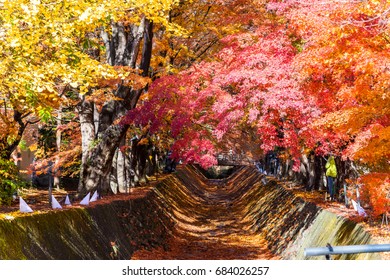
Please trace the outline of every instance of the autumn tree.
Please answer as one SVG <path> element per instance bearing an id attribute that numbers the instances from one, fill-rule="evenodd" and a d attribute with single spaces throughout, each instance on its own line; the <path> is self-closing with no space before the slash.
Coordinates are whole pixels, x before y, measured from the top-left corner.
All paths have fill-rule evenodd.
<path id="1" fill-rule="evenodd" d="M 166 33 L 164 29 L 155 30 L 155 55 L 152 59 L 152 75 L 156 77 L 177 73 L 181 70 L 184 70 L 196 62 L 204 60 L 212 60 L 215 53 L 220 50 L 222 46 L 220 39 L 228 35 L 240 32 L 260 19 L 263 11 L 258 6 L 262 6 L 259 0 L 256 6 L 250 1 L 205 1 L 194 0 L 190 1 L 181 1 L 180 5 L 173 7 L 169 14 L 169 21 L 177 24 L 183 27 L 187 32 L 186 36 L 172 36 Z"/>
<path id="2" fill-rule="evenodd" d="M 120 21 L 111 22 L 111 31 L 103 30 L 100 35 L 105 47 L 106 61 L 112 65 L 122 69 L 134 69 L 132 79 L 128 80 L 130 83 L 119 82 L 114 94 L 115 99 L 104 103 L 98 115 L 98 126 L 94 128 L 94 104 L 87 100 L 82 103 L 84 114 L 81 118 L 83 138 L 83 159 L 79 192 L 95 188 L 108 189 L 110 181 L 106 179 L 112 170 L 112 159 L 117 158 L 115 170 L 121 172 L 120 177 L 125 178 L 124 171 L 126 170 L 124 154 L 118 147 L 125 145 L 125 136 L 129 127 L 115 122 L 128 111 L 135 107 L 142 93 L 147 81 L 144 77 L 148 77 L 151 63 L 154 32 L 154 26 L 165 29 L 170 35 L 179 35 L 184 33 L 183 29 L 167 20 L 168 13 L 179 1 L 154 1 L 135 10 Z M 121 192 L 127 187 L 125 182 L 119 182 Z M 131 16 L 138 15 L 138 21 L 134 22 Z M 92 148 L 89 147 L 93 140 L 96 145 Z M 132 166 L 127 166 L 128 170 Z"/>
<path id="3" fill-rule="evenodd" d="M 20 141 L 28 125 L 36 121 L 56 122 L 52 118 L 60 119 L 63 112 L 73 110 L 79 120 L 80 134 L 74 134 L 70 145 L 60 152 L 68 152 L 69 159 L 81 153 L 81 163 L 79 193 L 98 188 L 102 190 L 125 191 L 128 184 L 127 177 L 130 169 L 142 177 L 151 151 L 172 149 L 174 157 L 190 162 L 200 162 L 206 167 L 215 164 L 217 153 L 234 146 L 241 152 L 250 148 L 257 157 L 277 148 L 287 165 L 300 173 L 309 187 L 321 184 L 323 156 L 331 152 L 339 155 L 339 165 L 346 174 L 345 163 L 354 161 L 371 172 L 360 179 L 367 187 L 370 201 L 383 196 L 388 185 L 389 157 L 388 29 L 388 1 L 275 1 L 218 1 L 134 0 L 92 1 L 0 0 L 0 21 L 0 131 L 1 158 L 7 159 Z M 243 138 L 256 144 L 257 148 L 245 146 Z M 69 131 L 58 121 L 58 131 Z M 382 188 L 372 190 L 378 179 Z"/>
<path id="4" fill-rule="evenodd" d="M 18 130 L 7 135 L 16 141 L 7 140 L 10 145 L 9 151 L 15 148 L 26 126 L 31 121 L 26 118 L 31 117 L 46 120 L 50 118 L 55 109 L 69 101 L 69 90 L 76 90 L 81 94 L 85 94 L 90 86 L 96 86 L 101 79 L 114 77 L 117 73 L 112 69 L 91 58 L 83 51 L 85 44 L 81 36 L 95 29 L 98 25 L 104 24 L 106 12 L 110 13 L 110 6 L 93 1 L 62 1 L 56 2 L 38 1 L 1 1 L 0 19 L 1 23 L 0 46 L 2 59 L 0 66 L 2 111 L 5 115 L 2 119 L 5 125 L 11 121 Z M 93 9 L 97 9 L 94 14 L 89 15 Z"/>
<path id="5" fill-rule="evenodd" d="M 389 190 L 383 186 L 388 185 L 389 175 L 389 118 L 390 114 L 389 107 L 390 102 L 388 89 L 389 61 L 388 51 L 389 45 L 388 34 L 389 30 L 388 1 L 298 1 L 285 1 L 281 3 L 275 0 L 270 9 L 277 7 L 276 12 L 284 13 L 289 20 L 290 27 L 302 40 L 302 51 L 296 58 L 295 63 L 302 89 L 315 99 L 321 111 L 320 115 L 310 128 L 311 136 L 306 139 L 321 153 L 335 152 L 339 154 L 345 160 L 351 160 L 362 166 L 366 166 L 371 173 L 363 176 L 361 180 L 365 185 L 374 209 L 383 204 L 373 201 L 386 200 Z M 375 213 L 385 212 L 385 207 L 380 211 L 376 208 Z"/>
<path id="6" fill-rule="evenodd" d="M 282 149 L 284 158 L 294 160 L 295 169 L 304 173 L 305 183 L 311 187 L 321 183 L 324 162 L 322 156 L 332 152 L 344 159 L 338 161 L 342 182 L 352 161 L 369 166 L 371 171 L 382 171 L 383 186 L 387 185 L 388 163 L 387 135 L 388 119 L 387 67 L 386 7 L 377 1 L 360 2 L 352 1 L 320 1 L 316 3 L 309 1 L 271 1 L 266 6 L 271 24 L 264 23 L 258 27 L 251 26 L 251 31 L 223 38 L 224 47 L 211 61 L 199 63 L 175 76 L 164 77 L 156 81 L 150 89 L 151 101 L 144 104 L 146 114 L 128 115 L 128 121 L 134 121 L 144 125 L 150 124 L 152 133 L 160 130 L 169 131 L 174 141 L 173 148 L 177 158 L 199 162 L 207 166 L 214 164 L 219 142 L 227 143 L 231 136 L 247 128 L 255 128 L 260 142 L 260 149 L 266 152 L 275 148 Z"/>
<path id="7" fill-rule="evenodd" d="M 150 61 L 153 24 L 164 25 L 169 33 L 175 34 L 181 32 L 181 28 L 167 21 L 166 14 L 178 1 L 57 1 L 5 1 L 1 2 L 1 32 L 0 39 L 2 60 L 0 67 L 2 109 L 2 125 L 6 129 L 12 128 L 12 133 L 1 139 L 5 157 L 9 156 L 20 140 L 25 128 L 30 121 L 27 117 L 37 120 L 47 120 L 54 115 L 56 109 L 80 102 L 79 108 L 82 136 L 82 160 L 83 174 L 93 172 L 85 167 L 87 154 L 92 143 L 101 139 L 104 132 L 125 109 L 134 106 L 141 92 L 139 84 L 146 85 L 141 76 L 147 76 Z M 92 117 L 97 108 L 92 99 L 107 100 L 97 118 Z M 110 135 L 112 143 L 118 144 Z M 95 186 L 99 183 L 97 179 Z"/>
<path id="8" fill-rule="evenodd" d="M 139 69 L 143 76 L 149 76 L 153 79 L 158 76 L 174 73 L 179 69 L 187 66 L 215 50 L 220 46 L 219 38 L 228 33 L 237 32 L 239 25 L 232 20 L 233 16 L 238 18 L 247 6 L 242 5 L 246 1 L 234 1 L 227 3 L 223 1 L 210 2 L 206 1 L 182 1 L 168 5 L 158 9 L 167 15 L 168 25 L 155 19 L 145 11 L 143 20 L 140 25 L 126 25 L 123 37 L 122 29 L 112 28 L 118 32 L 118 37 L 103 32 L 102 37 L 105 43 L 108 62 L 112 56 L 125 58 L 123 62 L 115 62 L 115 65 L 122 65 Z M 108 189 L 106 177 L 111 171 L 120 172 L 119 176 L 111 176 L 111 186 L 116 190 L 116 185 L 120 185 L 119 191 L 124 191 L 125 183 L 115 179 L 120 177 L 126 179 L 126 172 L 130 169 L 137 175 L 142 177 L 145 173 L 142 166 L 149 157 L 146 155 L 148 147 L 154 141 L 146 140 L 144 135 L 136 134 L 132 128 L 130 138 L 136 135 L 139 136 L 138 140 L 130 143 L 126 143 L 124 134 L 119 134 L 115 139 L 121 138 L 120 144 L 113 141 L 111 136 L 107 138 L 101 133 L 98 137 L 99 141 L 93 159 L 89 161 L 93 166 L 88 169 L 83 169 L 80 187 L 88 189 L 100 184 L 95 179 L 100 178 L 104 180 L 99 182 L 106 184 L 101 188 Z M 101 123 L 108 120 L 108 124 L 118 119 L 127 111 L 135 107 L 139 98 L 146 101 L 149 97 L 149 93 L 145 92 L 141 98 L 142 90 L 130 90 L 124 98 L 116 90 L 116 95 L 125 101 L 127 105 L 121 101 L 115 100 L 115 104 L 122 104 L 119 109 L 112 101 L 104 105 L 101 113 L 99 118 Z M 131 153 L 131 159 L 127 159 L 130 164 L 126 166 L 126 155 L 117 146 L 128 146 L 132 146 Z M 128 35 L 131 29 L 133 34 L 138 34 L 135 30 L 139 31 L 143 41 L 137 39 L 133 44 L 143 44 L 133 48 L 131 42 L 132 36 Z M 215 28 L 215 23 L 223 20 L 230 23 L 221 29 Z M 110 167 L 111 152 L 115 146 L 116 151 L 114 155 L 114 166 Z M 128 125 L 122 122 L 122 127 L 116 126 L 122 133 L 128 130 Z M 139 127 L 138 131 L 148 133 L 145 127 Z M 141 55 L 134 57 L 138 52 L 138 48 L 143 50 Z M 108 162 L 102 173 L 102 162 Z M 143 156 L 139 162 L 134 155 Z M 143 111 L 137 111 L 139 115 L 148 114 Z M 125 55 L 117 55 L 116 52 L 125 52 Z M 151 48 L 152 37 L 154 41 L 154 49 Z M 104 145 L 109 150 L 100 150 Z M 103 176 L 96 176 L 95 170 Z M 120 47 L 123 42 L 127 48 Z M 90 176 L 95 180 L 87 181 Z M 98 125 L 103 129 L 108 126 Z M 161 144 L 161 138 L 156 137 L 152 139 L 159 139 Z M 134 59 L 126 60 L 130 56 Z M 105 138 L 108 142 L 103 144 Z M 249 16 L 246 21 L 251 21 Z M 115 51 L 111 46 L 116 46 Z M 89 175 L 84 173 L 93 172 Z"/>
<path id="9" fill-rule="evenodd" d="M 97 61 L 90 58 L 83 50 L 84 41 L 79 40 L 80 36 L 95 29 L 97 24 L 104 25 L 107 20 L 104 16 L 111 13 L 109 7 L 95 1 L 60 1 L 56 2 L 48 1 L 0 1 L 0 80 L 0 95 L 1 105 L 0 114 L 1 118 L 0 123 L 1 130 L 0 145 L 2 160 L 7 160 L 18 145 L 29 124 L 34 123 L 40 120 L 46 121 L 54 115 L 55 109 L 70 102 L 68 90 L 75 90 L 83 94 L 89 86 L 96 86 L 99 80 L 115 76 L 116 72 Z M 92 9 L 98 9 L 92 16 L 88 16 L 88 12 Z"/>
<path id="10" fill-rule="evenodd" d="M 152 133 L 167 126 L 175 141 L 172 147 L 175 156 L 189 162 L 198 162 L 206 168 L 216 163 L 217 146 L 227 142 L 231 136 L 245 130 L 254 130 L 258 139 L 259 148 L 265 152 L 272 150 L 276 147 L 286 148 L 286 153 L 295 159 L 296 166 L 299 166 L 300 142 L 299 130 L 304 127 L 317 112 L 310 99 L 306 98 L 296 85 L 292 72 L 292 62 L 296 51 L 283 26 L 269 19 L 258 26 L 252 26 L 250 31 L 228 36 L 221 40 L 224 48 L 214 56 L 214 60 L 201 62 L 175 76 L 167 76 L 155 81 L 148 92 L 153 97 L 136 111 L 130 113 L 126 119 L 145 125 L 150 123 Z"/>

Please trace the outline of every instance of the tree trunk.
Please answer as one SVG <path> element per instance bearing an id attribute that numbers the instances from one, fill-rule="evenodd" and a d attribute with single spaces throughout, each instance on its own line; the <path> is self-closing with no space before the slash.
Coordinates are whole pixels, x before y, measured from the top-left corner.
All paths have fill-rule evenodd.
<path id="1" fill-rule="evenodd" d="M 85 96 L 82 96 L 82 101 L 79 107 L 79 116 L 81 132 L 82 142 L 82 154 L 80 172 L 79 189 L 83 189 L 84 175 L 84 170 L 88 160 L 88 153 L 94 142 L 95 138 L 94 114 L 94 104 L 91 102 L 85 100 Z"/>
<path id="2" fill-rule="evenodd" d="M 325 163 L 324 159 L 320 156 L 315 156 L 314 159 L 314 185 L 315 189 L 319 190 L 323 190 L 326 187 L 324 183 L 325 169 Z"/>
<path id="3" fill-rule="evenodd" d="M 327 186 L 324 184 L 325 172 L 325 160 L 320 156 L 314 155 L 312 154 L 308 157 L 303 155 L 301 159 L 301 167 L 299 172 L 295 173 L 296 180 L 301 184 L 305 186 L 306 190 L 322 190 Z"/>
<path id="4" fill-rule="evenodd" d="M 128 178 L 125 177 L 131 172 L 126 172 L 125 167 L 125 157 L 119 150 L 116 159 L 115 173 L 111 174 L 114 155 L 125 137 L 128 127 L 114 124 L 114 121 L 126 114 L 127 110 L 134 109 L 143 90 L 136 90 L 120 85 L 116 91 L 115 96 L 121 99 L 107 102 L 103 107 L 99 117 L 98 133 L 93 140 L 87 138 L 86 142 L 97 142 L 96 146 L 91 148 L 87 153 L 83 155 L 79 188 L 79 193 L 85 193 L 97 188 L 101 191 L 110 188 L 110 183 L 108 178 L 114 178 L 118 185 L 118 178 L 122 184 L 127 184 Z M 134 25 L 130 30 L 125 29 L 120 23 L 113 24 L 112 29 L 112 34 L 102 31 L 101 36 L 106 46 L 107 56 L 107 60 L 111 65 L 128 66 L 135 68 L 143 38 L 142 54 L 140 68 L 142 75 L 147 76 L 150 64 L 151 54 L 152 53 L 153 23 L 143 17 L 139 26 Z M 122 185 L 118 190 L 122 191 L 127 189 L 127 185 Z"/>
<path id="5" fill-rule="evenodd" d="M 149 175 L 157 174 L 159 170 L 158 161 L 158 151 L 153 147 L 152 146 L 151 155 L 151 168 L 150 172 L 151 172 Z"/>
<path id="6" fill-rule="evenodd" d="M 147 150 L 145 145 L 143 145 L 139 147 L 138 152 L 138 163 L 139 181 L 140 183 L 144 183 L 148 181 L 146 176 L 146 172 L 147 158 L 148 157 Z"/>
<path id="7" fill-rule="evenodd" d="M 117 171 L 116 175 L 118 184 L 118 191 L 121 193 L 125 193 L 127 189 L 126 167 L 125 157 L 126 157 L 124 152 L 123 152 L 119 149 L 117 149 L 116 153 L 118 154 L 117 159 Z"/>
<path id="8" fill-rule="evenodd" d="M 315 177 L 315 172 L 314 165 L 312 161 L 312 157 L 311 155 L 307 156 L 304 153 L 301 158 L 301 165 L 303 165 L 303 167 L 301 168 L 303 184 L 305 185 L 306 190 L 312 190 L 316 187 L 314 185 Z"/>
<path id="9" fill-rule="evenodd" d="M 81 184 L 81 188 L 79 188 L 79 193 L 85 193 L 97 189 L 99 193 L 106 190 L 107 182 L 105 182 L 111 171 L 113 158 L 117 147 L 118 147 L 122 138 L 125 134 L 129 126 L 117 125 L 111 125 L 102 135 L 102 137 L 94 148 L 90 149 L 87 155 L 87 159 L 84 165 Z"/>
<path id="10" fill-rule="evenodd" d="M 344 161 L 339 157 L 335 157 L 335 159 L 337 170 L 337 175 L 338 173 L 335 183 L 335 189 L 338 193 L 343 188 L 346 183 L 346 179 L 351 178 L 357 178 L 358 174 L 351 161 L 349 160 Z"/>
<path id="11" fill-rule="evenodd" d="M 19 127 L 18 126 L 18 131 L 14 138 L 13 137 L 12 142 L 9 141 L 8 136 L 7 134 L 0 135 L 0 158 L 7 160 L 9 160 L 10 159 L 12 154 L 18 146 L 20 142 L 22 139 L 23 134 L 26 128 L 29 123 L 28 121 L 24 122 L 24 118 L 28 116 L 28 114 L 23 115 L 23 114 L 15 109 L 14 108 L 13 116 L 13 120 L 15 124 L 17 123 Z"/>
<path id="12" fill-rule="evenodd" d="M 127 192 L 128 183 L 126 182 L 128 181 L 126 169 L 129 166 L 126 166 L 126 156 L 125 152 L 121 151 L 121 149 L 117 148 L 114 155 L 111 173 L 110 176 L 110 188 L 113 192 L 114 193 L 123 193 Z M 122 139 L 120 146 L 123 146 L 125 143 L 125 139 Z"/>
<path id="13" fill-rule="evenodd" d="M 118 188 L 117 171 L 117 167 L 118 153 L 118 149 L 117 149 L 113 157 L 112 162 L 112 167 L 111 172 L 109 176 L 109 184 L 111 191 L 115 194 L 119 193 L 118 192 Z"/>
<path id="14" fill-rule="evenodd" d="M 141 71 L 142 69 L 142 74 L 144 77 L 148 76 L 152 53 L 153 32 L 153 22 L 150 21 L 146 19 L 145 22 L 144 37 L 142 53 L 142 57 L 140 67 Z"/>
<path id="15" fill-rule="evenodd" d="M 60 185 L 60 177 L 59 172 L 56 171 L 58 170 L 53 170 L 53 184 L 54 188 L 55 188 L 59 189 Z M 61 146 L 61 130 L 57 129 L 56 131 L 56 146 L 57 152 L 60 152 Z M 60 107 L 58 111 L 57 122 L 57 128 L 62 124 L 62 111 L 61 113 L 62 108 Z M 57 162 L 58 164 L 59 158 L 57 154 L 55 161 L 56 164 Z"/>

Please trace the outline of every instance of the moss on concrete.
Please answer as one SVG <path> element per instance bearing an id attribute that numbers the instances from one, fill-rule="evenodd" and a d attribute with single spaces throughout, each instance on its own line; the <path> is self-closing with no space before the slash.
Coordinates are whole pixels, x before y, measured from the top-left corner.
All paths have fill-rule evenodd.
<path id="1" fill-rule="evenodd" d="M 147 198 L 128 201 L 115 201 L 109 204 L 103 204 L 85 208 L 76 208 L 60 211 L 54 211 L 38 214 L 20 216 L 12 220 L 0 219 L 0 259 L 96 259 L 110 259 L 111 247 L 110 242 L 114 240 L 119 247 L 120 259 L 130 259 L 133 252 L 142 247 L 152 247 L 164 244 L 171 223 L 155 200 L 155 196 L 152 192 Z"/>
<path id="2" fill-rule="evenodd" d="M 266 186 L 261 183 L 261 175 L 252 167 L 242 168 L 225 180 L 209 181 L 194 167 L 187 166 L 159 183 L 155 189 L 143 199 L 115 201 L 109 204 L 99 204 L 91 207 L 70 209 L 16 217 L 12 220 L 0 219 L 0 259 L 110 259 L 111 248 L 110 242 L 114 240 L 119 247 L 120 259 L 130 259 L 133 253 L 140 248 L 147 248 L 165 245 L 176 223 L 180 225 L 180 219 L 197 223 L 207 223 L 207 211 L 213 211 L 213 197 L 216 203 L 224 202 L 231 212 L 233 211 L 242 218 L 242 225 L 248 230 L 260 235 L 268 241 L 268 247 L 273 253 L 281 256 L 285 259 L 303 259 L 304 247 L 324 247 L 329 242 L 332 246 L 371 243 L 371 237 L 360 225 L 319 208 L 296 197 L 272 180 Z M 379 254 L 360 254 L 335 257 L 342 259 L 379 259 Z M 206 206 L 204 201 L 209 201 Z"/>

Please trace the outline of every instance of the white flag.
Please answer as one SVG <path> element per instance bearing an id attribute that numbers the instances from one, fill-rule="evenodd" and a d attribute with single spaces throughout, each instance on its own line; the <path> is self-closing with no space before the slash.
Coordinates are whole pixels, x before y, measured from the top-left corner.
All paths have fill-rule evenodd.
<path id="1" fill-rule="evenodd" d="M 90 202 L 92 202 L 97 201 L 98 197 L 98 195 L 97 190 L 96 190 L 90 200 Z"/>
<path id="2" fill-rule="evenodd" d="M 71 203 L 68 195 L 67 194 L 65 201 L 65 205 L 71 205 Z"/>
<path id="3" fill-rule="evenodd" d="M 83 199 L 80 203 L 80 205 L 89 205 L 90 195 L 90 193 L 88 193 Z"/>
<path id="4" fill-rule="evenodd" d="M 28 213 L 33 212 L 33 211 L 24 200 L 20 197 L 20 212 L 24 213 Z"/>
<path id="5" fill-rule="evenodd" d="M 359 215 L 364 217 L 368 216 L 367 215 L 364 209 L 359 205 L 357 205 L 357 210 Z"/>
<path id="6" fill-rule="evenodd" d="M 357 211 L 360 216 L 366 217 L 367 215 L 364 209 L 356 202 L 352 199 L 351 199 L 354 210 Z"/>
<path id="7" fill-rule="evenodd" d="M 53 194 L 52 196 L 52 208 L 55 209 L 62 209 L 62 207 L 59 203 L 54 196 Z"/>
<path id="8" fill-rule="evenodd" d="M 358 211 L 357 203 L 352 199 L 351 200 L 352 204 L 355 211 Z"/>

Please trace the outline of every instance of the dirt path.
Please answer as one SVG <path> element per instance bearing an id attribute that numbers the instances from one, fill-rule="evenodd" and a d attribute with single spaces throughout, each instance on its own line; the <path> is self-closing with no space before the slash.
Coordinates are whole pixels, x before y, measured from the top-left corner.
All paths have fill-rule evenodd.
<path id="1" fill-rule="evenodd" d="M 216 184 L 212 185 L 203 185 L 203 188 L 197 188 L 193 186 L 188 186 L 189 192 L 186 196 L 192 196 L 190 202 L 185 207 L 174 209 L 174 215 L 176 218 L 176 224 L 173 235 L 165 248 L 161 247 L 156 248 L 150 251 L 144 249 L 136 252 L 131 259 L 165 259 L 190 260 L 205 259 L 209 260 L 228 259 L 280 259 L 268 250 L 266 245 L 266 241 L 257 235 L 246 230 L 246 226 L 242 219 L 242 214 L 234 206 L 232 198 L 234 192 L 230 187 Z"/>

